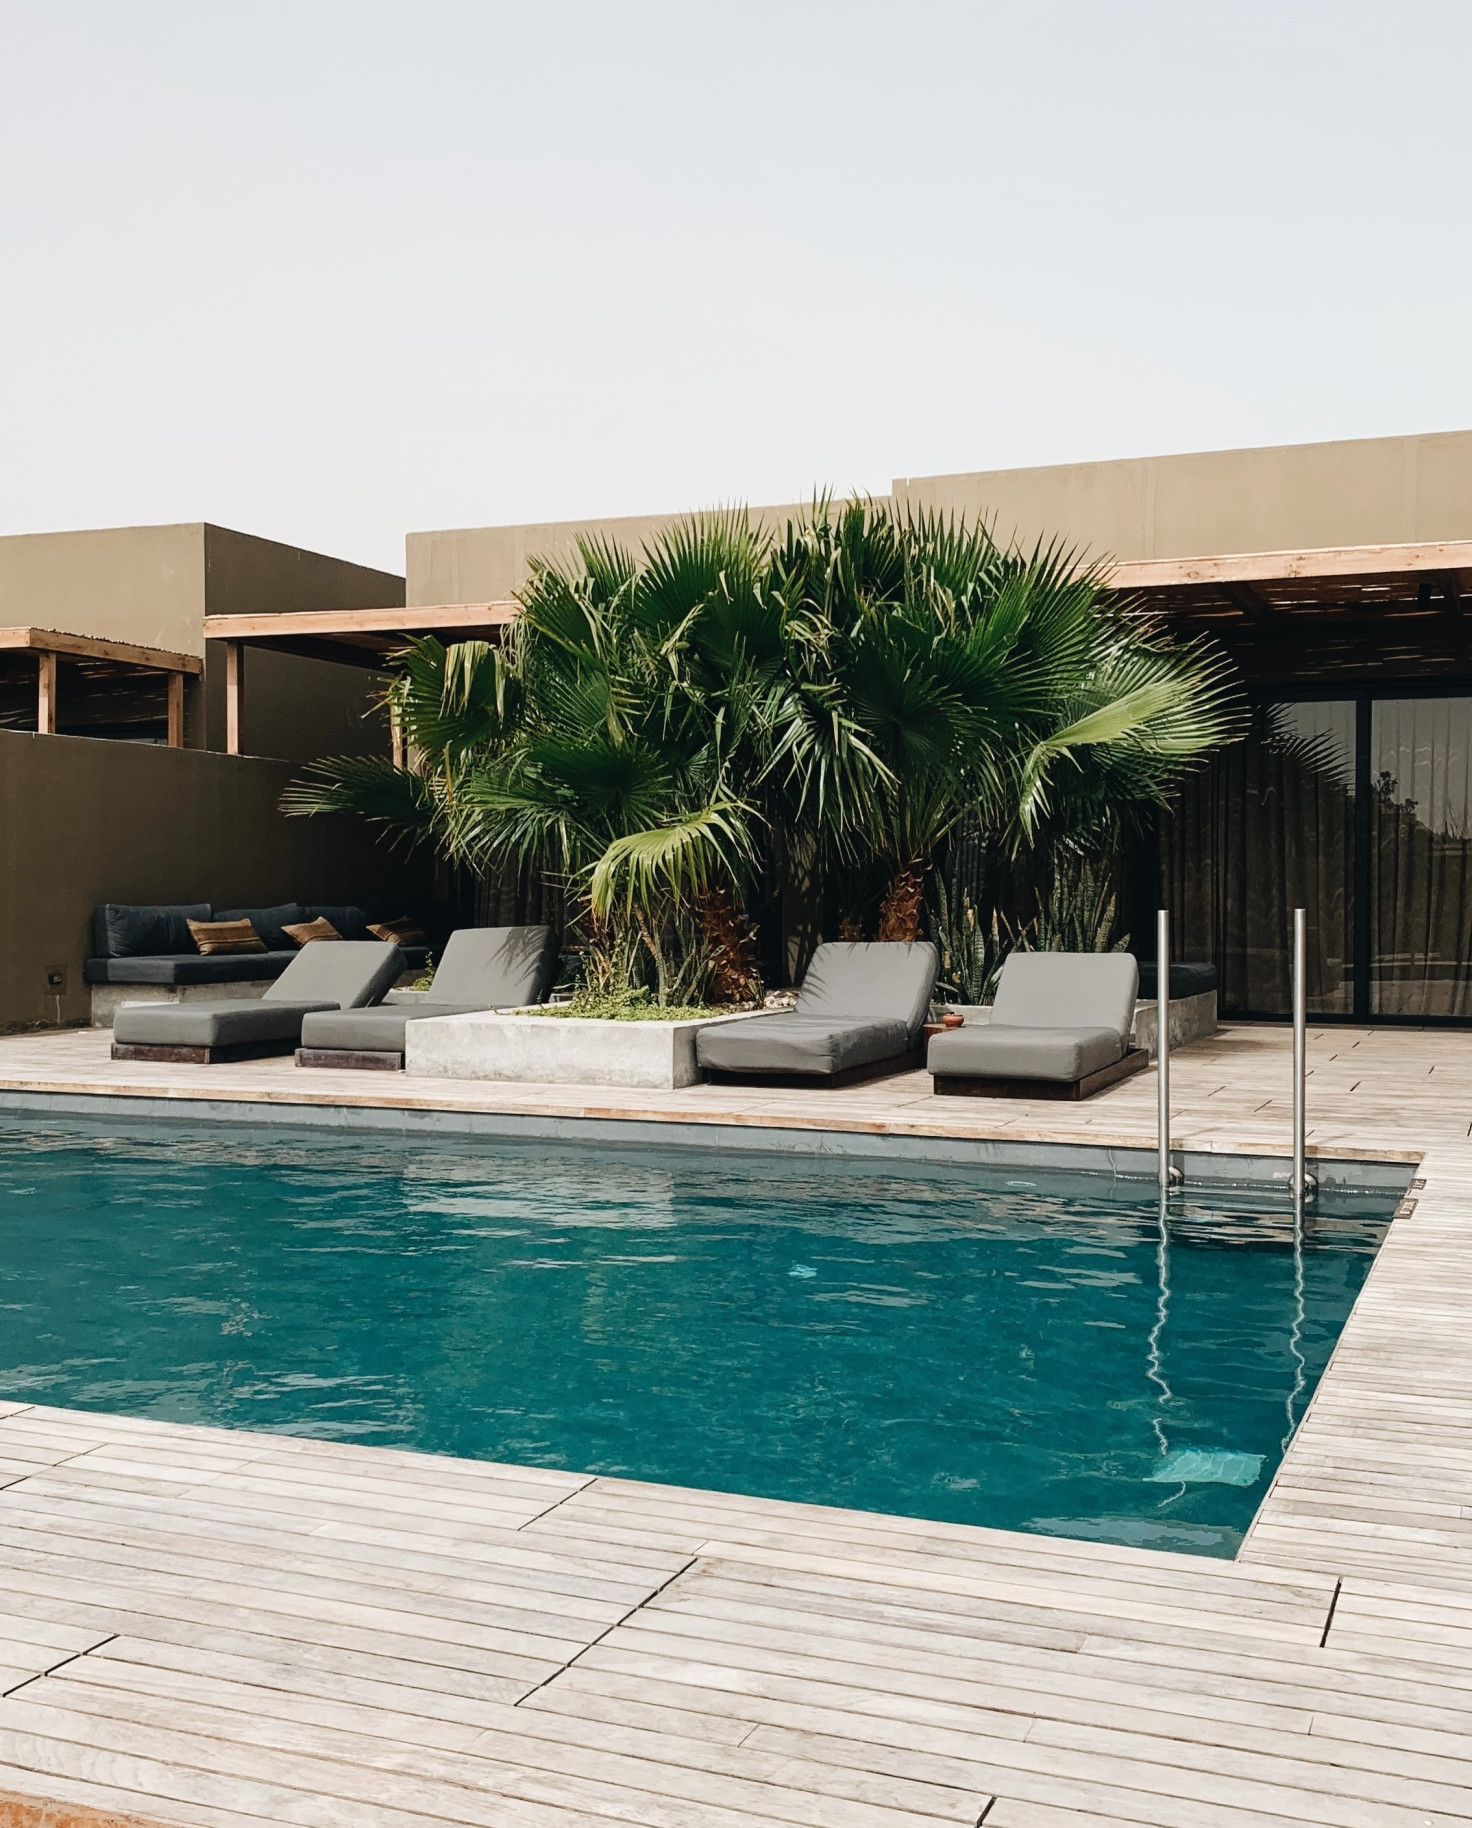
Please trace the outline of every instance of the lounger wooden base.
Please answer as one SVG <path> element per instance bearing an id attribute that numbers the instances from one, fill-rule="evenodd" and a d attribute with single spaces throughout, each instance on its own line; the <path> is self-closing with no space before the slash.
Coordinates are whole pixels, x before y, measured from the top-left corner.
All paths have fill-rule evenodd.
<path id="1" fill-rule="evenodd" d="M 789 1088 L 793 1089 L 838 1088 L 918 1070 L 925 1064 L 924 1049 L 917 1049 L 885 1060 L 861 1064 L 829 1074 L 786 1072 L 760 1072 L 742 1073 L 713 1068 L 702 1069 L 706 1083 L 735 1086 Z"/>
<path id="2" fill-rule="evenodd" d="M 381 1050 L 312 1048 L 303 1047 L 296 1050 L 295 1061 L 297 1067 L 398 1072 L 403 1071 L 404 1057 L 402 1052 Z"/>
<path id="3" fill-rule="evenodd" d="M 111 1049 L 111 1057 L 116 1060 L 205 1065 L 277 1056 L 292 1052 L 291 1043 L 278 1040 L 213 1046 L 194 1046 L 167 1044 L 122 1043 L 114 1042 Z"/>
<path id="4" fill-rule="evenodd" d="M 1120 1060 L 1077 1081 L 1045 1080 L 956 1075 L 937 1075 L 933 1081 L 936 1095 L 952 1095 L 1073 1101 L 1085 1099 L 1147 1069 L 1151 1057 L 1146 1049 L 1129 1050 Z"/>

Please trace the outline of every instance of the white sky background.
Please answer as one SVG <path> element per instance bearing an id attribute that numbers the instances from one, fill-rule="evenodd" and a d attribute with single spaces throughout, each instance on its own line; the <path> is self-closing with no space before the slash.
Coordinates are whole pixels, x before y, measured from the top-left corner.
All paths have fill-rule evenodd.
<path id="1" fill-rule="evenodd" d="M 0 0 L 0 532 L 204 519 L 400 570 L 405 530 L 804 498 L 816 484 L 884 491 L 896 475 L 1472 426 L 1472 235 L 1468 231 L 1472 9 L 1464 0 L 903 0 L 647 0 L 415 0 Z"/>

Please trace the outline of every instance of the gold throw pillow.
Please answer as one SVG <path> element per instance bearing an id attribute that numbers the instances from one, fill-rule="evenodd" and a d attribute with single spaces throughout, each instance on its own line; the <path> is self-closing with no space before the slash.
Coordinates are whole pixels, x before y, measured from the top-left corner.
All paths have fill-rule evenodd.
<path id="1" fill-rule="evenodd" d="M 428 945 L 427 937 L 417 924 L 406 916 L 390 921 L 369 924 L 367 931 L 382 941 L 401 945 L 418 946 Z"/>
<path id="2" fill-rule="evenodd" d="M 204 955 L 263 952 L 267 950 L 265 942 L 257 932 L 249 919 L 222 921 L 198 921 L 190 919 L 187 924 L 199 952 Z"/>
<path id="3" fill-rule="evenodd" d="M 285 925 L 282 930 L 299 946 L 315 941 L 327 940 L 338 941 L 343 937 L 332 924 L 324 918 L 320 917 L 312 921 Z"/>

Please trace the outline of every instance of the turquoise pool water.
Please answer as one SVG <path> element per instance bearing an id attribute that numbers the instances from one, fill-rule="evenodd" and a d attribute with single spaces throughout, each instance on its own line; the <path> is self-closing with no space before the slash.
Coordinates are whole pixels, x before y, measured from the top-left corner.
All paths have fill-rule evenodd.
<path id="1" fill-rule="evenodd" d="M 699 1151 L 650 1152 L 205 1127 L 134 1129 L 0 1123 L 0 1397 L 600 1472 L 936 1518 L 1227 1555 L 1238 1545 L 1365 1276 L 1395 1196 L 1327 1198 L 1296 1258 L 1281 1194 L 1234 1197 L 1223 1211 L 1188 1202 L 1162 1236 L 1149 1190 L 1044 1175 L 779 1161 Z"/>

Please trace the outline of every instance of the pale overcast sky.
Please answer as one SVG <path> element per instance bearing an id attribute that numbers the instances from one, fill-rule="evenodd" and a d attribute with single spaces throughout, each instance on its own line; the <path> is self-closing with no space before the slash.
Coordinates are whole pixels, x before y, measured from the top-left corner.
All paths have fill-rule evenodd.
<path id="1" fill-rule="evenodd" d="M 0 532 L 203 518 L 400 570 L 406 530 L 802 498 L 817 484 L 885 490 L 893 476 L 1183 450 L 1472 426 L 1468 117 L 1460 95 L 1472 58 L 1472 7 L 1463 0 L 1011 0 L 1011 4 L 800 0 L 479 0 L 0 0 Z"/>

